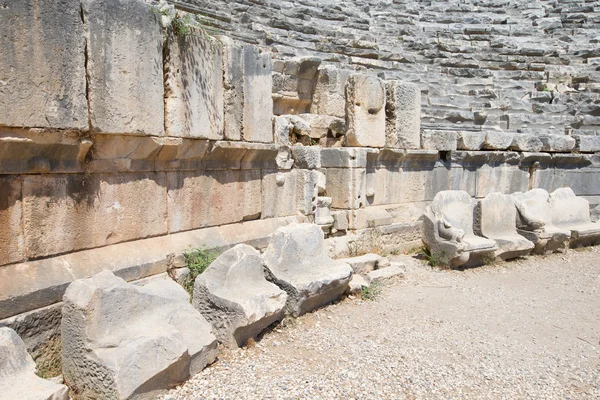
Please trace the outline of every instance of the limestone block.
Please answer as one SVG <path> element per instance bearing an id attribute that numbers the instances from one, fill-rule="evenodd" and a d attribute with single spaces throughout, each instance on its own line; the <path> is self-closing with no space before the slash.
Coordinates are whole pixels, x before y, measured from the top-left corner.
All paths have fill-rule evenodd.
<path id="1" fill-rule="evenodd" d="M 343 211 L 338 211 L 332 212 L 332 216 L 334 220 L 333 229 L 335 229 L 338 231 L 345 231 L 349 229 L 349 225 L 347 213 L 345 210 L 341 210 Z"/>
<path id="2" fill-rule="evenodd" d="M 353 274 L 348 286 L 348 288 L 346 292 L 348 294 L 354 294 L 361 293 L 362 289 L 365 288 L 369 287 L 369 284 L 365 278 L 360 275 L 356 274 Z"/>
<path id="3" fill-rule="evenodd" d="M 571 233 L 570 245 L 575 246 L 585 244 L 585 245 L 596 244 L 600 241 L 600 224 L 591 222 L 589 202 L 581 197 L 577 197 L 569 186 L 553 191 L 550 195 L 550 216 L 553 224 L 559 228 L 569 230 Z"/>
<path id="4" fill-rule="evenodd" d="M 426 130 L 421 133 L 421 147 L 427 150 L 452 151 L 457 149 L 457 133 L 453 131 L 433 130 Z"/>
<path id="5" fill-rule="evenodd" d="M 274 116 L 272 119 L 273 126 L 274 142 L 277 144 L 286 145 L 290 145 L 290 137 L 293 130 L 293 126 L 287 118 L 282 116 Z"/>
<path id="6" fill-rule="evenodd" d="M 371 285 L 378 282 L 383 282 L 391 279 L 397 277 L 402 277 L 406 271 L 402 268 L 402 264 L 398 264 L 368 272 L 366 276 L 366 281 Z"/>
<path id="7" fill-rule="evenodd" d="M 91 152 L 92 156 L 89 164 L 92 170 L 99 172 L 151 171 L 155 170 L 155 160 L 162 148 L 161 138 L 136 136 L 108 135 L 96 135 L 94 141 Z"/>
<path id="8" fill-rule="evenodd" d="M 321 148 L 317 146 L 300 146 L 296 145 L 291 147 L 292 155 L 294 162 L 294 167 L 302 169 L 316 169 L 321 168 Z"/>
<path id="9" fill-rule="evenodd" d="M 476 262 L 478 257 L 492 253 L 496 250 L 495 243 L 491 240 L 475 235 L 473 228 L 474 203 L 468 193 L 463 191 L 448 190 L 437 193 L 430 206 L 426 208 L 423 218 L 422 237 L 423 242 L 427 248 L 441 263 L 454 268 L 467 264 L 473 258 L 472 262 Z"/>
<path id="10" fill-rule="evenodd" d="M 30 129 L 26 130 L 4 128 L 0 134 L 0 173 L 10 174 L 29 173 L 42 173 L 79 172 L 84 170 L 84 160 L 93 142 L 86 138 L 81 138 L 76 132 L 62 131 L 54 131 L 38 129 Z"/>
<path id="11" fill-rule="evenodd" d="M 354 274 L 364 275 L 371 271 L 375 270 L 379 262 L 383 257 L 373 253 L 369 253 L 360 256 L 340 259 L 338 260 L 346 263 L 350 265 L 354 272 Z"/>
<path id="12" fill-rule="evenodd" d="M 0 327 L 0 360 L 0 392 L 3 399 L 52 400 L 65 400 L 69 399 L 67 386 L 49 381 L 41 378 L 36 375 L 36 366 L 34 361 L 28 353 L 24 342 L 14 330 L 6 327 Z"/>
<path id="13" fill-rule="evenodd" d="M 242 136 L 242 121 L 244 113 L 244 93 L 243 46 L 235 43 L 231 38 L 219 35 L 219 39 L 223 45 L 223 74 L 224 96 L 224 138 L 227 140 L 241 140 Z"/>
<path id="14" fill-rule="evenodd" d="M 478 214 L 477 224 L 483 236 L 495 241 L 497 249 L 494 256 L 504 260 L 523 256 L 528 254 L 533 250 L 534 246 L 533 242 L 518 234 L 516 225 L 517 211 L 514 200 L 510 195 L 498 193 L 491 193 L 481 200 L 478 206 Z"/>
<path id="15" fill-rule="evenodd" d="M 62 343 L 62 367 L 65 380 L 74 391 L 83 397 L 119 399 L 154 399 L 160 392 L 184 381 L 190 376 L 199 372 L 217 357 L 217 341 L 211 330 L 211 325 L 189 304 L 189 296 L 181 286 L 172 280 L 153 280 L 143 286 L 129 284 L 106 270 L 90 278 L 74 281 L 65 292 L 61 329 Z"/>
<path id="16" fill-rule="evenodd" d="M 0 125 L 20 127 L 37 127 L 86 130 L 88 126 L 88 109 L 86 96 L 85 45 L 84 28 L 80 13 L 80 2 L 75 0 L 67 0 L 58 7 L 52 2 L 41 2 L 33 0 L 24 0 L 7 4 L 0 8 L 0 48 L 2 52 L 0 59 Z"/>
<path id="17" fill-rule="evenodd" d="M 351 148 L 323 148 L 321 151 L 321 164 L 323 168 L 365 168 L 367 165 L 367 156 L 371 149 Z"/>
<path id="18" fill-rule="evenodd" d="M 310 137 L 314 139 L 318 139 L 328 137 L 339 137 L 346 134 L 345 120 L 341 118 L 333 116 L 313 114 L 300 114 L 299 117 L 308 122 L 311 129 Z"/>
<path id="19" fill-rule="evenodd" d="M 82 0 L 82 11 L 88 34 L 87 47 L 87 70 L 91 128 L 96 132 L 164 136 L 164 98 L 162 45 L 163 41 L 162 30 L 157 16 L 143 0 Z"/>
<path id="20" fill-rule="evenodd" d="M 100 174 L 84 175 L 26 175 L 23 182 L 23 225 L 27 258 L 34 258 L 100 246 L 152 236 L 167 234 L 167 185 L 165 173 L 140 173 L 138 174 L 104 175 Z"/>
<path id="21" fill-rule="evenodd" d="M 311 139 L 312 135 L 312 131 L 310 123 L 302 118 L 296 115 L 283 115 L 289 122 L 292 126 L 292 132 L 297 140 L 303 143 L 310 144 Z"/>
<path id="22" fill-rule="evenodd" d="M 572 137 L 576 140 L 576 144 L 575 149 L 580 152 L 596 152 L 600 151 L 600 135 L 573 135 Z"/>
<path id="23" fill-rule="evenodd" d="M 244 45 L 243 50 L 243 64 L 244 68 L 243 85 L 244 94 L 242 123 L 243 125 L 243 140 L 251 142 L 260 142 L 273 143 L 273 134 L 271 124 L 271 120 L 273 113 L 273 103 L 271 95 L 272 89 L 272 79 L 271 75 L 272 65 L 271 57 L 269 53 L 260 51 L 258 47 L 250 45 Z"/>
<path id="24" fill-rule="evenodd" d="M 384 147 L 386 141 L 385 112 L 386 99 L 384 82 L 375 76 L 360 74 L 353 74 L 348 79 L 346 86 L 346 97 L 347 145 L 351 147 Z"/>
<path id="25" fill-rule="evenodd" d="M 459 131 L 457 137 L 457 150 L 481 150 L 484 145 L 486 136 L 483 132 L 479 132 Z"/>
<path id="26" fill-rule="evenodd" d="M 261 218 L 268 218 L 296 215 L 296 203 L 298 184 L 298 170 L 293 170 L 289 172 L 277 171 L 264 171 L 262 185 L 262 207 Z"/>
<path id="27" fill-rule="evenodd" d="M 536 136 L 531 134 L 515 134 L 512 141 L 511 145 L 509 147 L 510 150 L 526 152 L 538 152 L 542 150 L 544 146 L 542 141 Z"/>
<path id="28" fill-rule="evenodd" d="M 341 70 L 334 66 L 330 65 L 321 65 L 318 70 L 318 76 L 313 95 L 313 99 L 310 112 L 314 114 L 327 115 L 343 118 L 346 116 L 346 103 L 345 90 L 346 82 L 349 76 L 350 72 L 345 70 Z"/>
<path id="29" fill-rule="evenodd" d="M 499 192 L 508 194 L 520 191 L 527 191 L 529 184 L 529 174 L 527 169 L 522 169 L 517 166 L 498 165 L 493 166 L 485 164 L 476 170 L 476 197 L 480 198 L 484 197 L 493 192 Z"/>
<path id="30" fill-rule="evenodd" d="M 18 177 L 4 176 L 0 178 L 0 265 L 21 261 L 25 258 L 24 251 L 24 242 L 23 233 L 21 225 L 22 215 L 22 179 Z"/>
<path id="31" fill-rule="evenodd" d="M 211 323 L 214 332 L 220 342 L 232 348 L 244 345 L 247 340 L 254 337 L 270 325 L 283 318 L 287 298 L 287 294 L 274 284 L 265 279 L 260 253 L 250 246 L 244 244 L 240 244 L 220 255 L 195 281 L 192 305 Z"/>
<path id="32" fill-rule="evenodd" d="M 382 207 L 373 206 L 351 211 L 350 214 L 350 229 L 358 230 L 368 228 L 373 228 L 393 224 L 393 217 Z"/>
<path id="33" fill-rule="evenodd" d="M 317 197 L 317 201 L 316 205 L 317 205 L 315 213 L 315 224 L 322 226 L 331 226 L 334 222 L 334 220 L 330 210 L 332 200 L 331 197 Z"/>
<path id="34" fill-rule="evenodd" d="M 355 168 L 351 169 L 345 168 L 327 168 L 325 172 L 327 183 L 327 193 L 332 199 L 332 208 L 343 209 L 355 209 L 363 207 L 366 203 L 366 169 L 362 168 Z"/>
<path id="35" fill-rule="evenodd" d="M 312 224 L 293 224 L 277 230 L 272 237 L 263 259 L 266 268 L 267 278 L 285 290 L 288 294 L 287 309 L 290 314 L 298 316 L 332 302 L 345 292 L 352 275 L 352 269 L 348 264 L 332 260 L 327 256 L 323 234 L 319 226 Z"/>
<path id="36" fill-rule="evenodd" d="M 396 81 L 387 81 L 386 86 L 386 142 L 384 146 L 394 148 L 416 149 L 420 148 L 420 129 L 421 107 L 421 94 L 419 86 L 411 83 Z"/>
<path id="37" fill-rule="evenodd" d="M 505 150 L 513 143 L 514 134 L 510 133 L 506 133 L 501 131 L 488 131 L 486 135 L 484 146 L 483 148 L 489 150 Z"/>
<path id="38" fill-rule="evenodd" d="M 565 135 L 543 135 L 539 137 L 543 144 L 541 151 L 548 152 L 571 152 L 575 148 L 576 142 L 575 138 Z"/>
<path id="39" fill-rule="evenodd" d="M 168 209 L 168 228 L 170 233 L 255 219 L 260 218 L 262 207 L 261 184 L 261 170 L 246 170 L 232 171 L 203 171 L 171 172 L 167 173 L 168 189 L 167 199 Z"/>
<path id="40" fill-rule="evenodd" d="M 210 149 L 211 142 L 207 140 L 188 139 L 164 137 L 165 138 L 153 138 L 153 140 L 160 144 L 161 148 L 155 159 L 155 171 L 180 170 L 197 170 L 203 167 L 202 161 Z"/>
<path id="41" fill-rule="evenodd" d="M 534 243 L 534 253 L 539 254 L 546 254 L 565 248 L 568 244 L 571 234 L 570 230 L 559 228 L 552 223 L 551 209 L 548 192 L 542 189 L 533 189 L 526 192 L 517 192 L 512 194 L 518 212 L 517 217 L 517 229 L 519 234 Z"/>
<path id="42" fill-rule="evenodd" d="M 167 37 L 166 45 L 165 104 L 166 132 L 168 136 L 189 137 L 217 140 L 224 139 L 224 97 L 223 74 L 223 60 L 221 47 L 218 41 L 199 29 L 194 29 L 192 33 L 185 35 L 177 35 L 171 30 Z"/>

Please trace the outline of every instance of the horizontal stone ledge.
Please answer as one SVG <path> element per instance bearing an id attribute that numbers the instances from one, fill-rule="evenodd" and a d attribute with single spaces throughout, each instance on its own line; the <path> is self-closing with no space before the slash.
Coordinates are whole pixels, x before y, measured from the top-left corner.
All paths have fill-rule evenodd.
<path id="1" fill-rule="evenodd" d="M 280 227 L 297 221 L 296 216 L 253 221 L 202 229 L 118 244 L 45 259 L 0 267 L 0 320 L 9 317 L 56 303 L 62 300 L 62 296 L 68 285 L 74 280 L 89 277 L 105 269 L 128 281 L 137 280 L 164 272 L 171 268 L 184 266 L 183 253 L 193 248 L 213 249 L 219 252 L 240 243 L 246 243 L 259 248 L 267 247 L 269 235 Z"/>

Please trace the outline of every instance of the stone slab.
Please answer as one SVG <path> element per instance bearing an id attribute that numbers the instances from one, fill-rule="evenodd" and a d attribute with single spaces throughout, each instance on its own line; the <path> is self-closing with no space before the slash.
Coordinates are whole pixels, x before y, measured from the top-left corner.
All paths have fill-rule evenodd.
<path id="1" fill-rule="evenodd" d="M 420 149 L 420 128 L 421 106 L 421 93 L 418 85 L 410 83 L 398 81 L 388 81 L 386 84 L 386 141 L 385 146 L 391 148 L 416 149 Z"/>
<path id="2" fill-rule="evenodd" d="M 52 2 L 42 2 L 34 0 L 26 0 L 6 3 L 0 9 L 0 48 L 2 52 L 0 59 L 0 125 L 20 127 L 38 127 L 68 129 L 88 129 L 88 106 L 86 96 L 85 44 L 84 27 L 80 14 L 80 2 L 76 0 L 67 0 L 58 7 Z"/>
<path id="3" fill-rule="evenodd" d="M 189 137 L 216 140 L 224 139 L 224 98 L 222 46 L 217 39 L 210 36 L 200 29 L 192 28 L 192 32 L 187 35 L 176 35 L 171 30 L 167 37 L 165 65 L 166 74 L 165 89 L 165 114 L 166 132 L 168 136 Z"/>
<path id="4" fill-rule="evenodd" d="M 346 110 L 347 132 L 346 137 L 348 146 L 353 147 L 384 147 L 386 140 L 386 115 L 385 111 L 386 103 L 386 95 L 385 86 L 382 80 L 373 75 L 357 74 L 353 74 L 348 79 L 346 86 Z"/>
<path id="5" fill-rule="evenodd" d="M 337 209 L 356 209 L 367 205 L 366 194 L 366 170 L 363 168 L 327 168 L 325 172 L 327 183 L 327 193 L 332 199 L 332 208 Z"/>
<path id="6" fill-rule="evenodd" d="M 311 113 L 345 118 L 346 112 L 345 87 L 350 71 L 339 69 L 332 65 L 321 65 L 319 68 L 311 105 Z"/>
<path id="7" fill-rule="evenodd" d="M 272 79 L 271 75 L 272 67 L 272 62 L 270 54 L 266 52 L 262 52 L 258 47 L 250 45 L 244 45 L 243 50 L 243 64 L 244 68 L 243 83 L 244 94 L 243 113 L 242 124 L 243 122 L 243 140 L 250 142 L 256 142 L 273 143 L 273 137 L 271 121 L 273 111 L 273 103 L 271 95 L 272 89 Z"/>
<path id="8" fill-rule="evenodd" d="M 448 131 L 436 130 L 434 131 L 426 130 L 421 133 L 421 148 L 429 150 L 448 151 L 452 151 L 457 149 L 457 133 L 453 131 Z"/>
<path id="9" fill-rule="evenodd" d="M 24 238 L 21 224 L 22 218 L 22 178 L 9 176 L 7 177 L 0 176 L 0 265 L 16 262 L 23 260 L 25 256 L 24 251 Z"/>
<path id="10" fill-rule="evenodd" d="M 82 0 L 82 12 L 87 31 L 87 71 L 91 127 L 95 132 L 144 135 L 164 135 L 164 97 L 163 74 L 163 36 L 159 18 L 151 9 L 150 5 L 141 0 Z"/>
<path id="11" fill-rule="evenodd" d="M 28 175 L 23 180 L 23 224 L 26 254 L 28 258 L 35 258 L 100 246 L 167 233 L 167 188 L 166 175 L 163 173 L 104 175 L 99 174 L 85 175 Z"/>
<path id="12" fill-rule="evenodd" d="M 224 138 L 227 140 L 242 140 L 242 123 L 244 112 L 244 91 L 243 46 L 236 43 L 229 37 L 219 36 L 218 38 L 223 45 L 223 54 L 224 116 Z"/>

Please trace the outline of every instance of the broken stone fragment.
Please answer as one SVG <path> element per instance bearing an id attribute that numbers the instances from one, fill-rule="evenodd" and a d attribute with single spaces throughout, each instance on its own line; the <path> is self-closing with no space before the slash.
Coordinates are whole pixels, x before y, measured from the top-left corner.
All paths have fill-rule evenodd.
<path id="1" fill-rule="evenodd" d="M 323 233 L 320 227 L 314 224 L 293 224 L 279 229 L 273 234 L 263 258 L 267 274 L 267 278 L 288 292 L 287 311 L 294 316 L 299 316 L 332 302 L 345 292 L 352 275 L 352 269 L 348 264 L 330 259 L 327 255 Z"/>
<path id="2" fill-rule="evenodd" d="M 217 357 L 217 342 L 210 325 L 190 304 L 188 294 L 181 286 L 170 279 L 149 281 L 145 286 L 130 285 L 107 270 L 92 277 L 74 281 L 66 290 L 62 315 L 62 366 L 65 380 L 73 390 L 85 397 L 113 399 L 154 399 L 158 393 L 186 380 L 189 376 L 197 373 Z"/>
<path id="3" fill-rule="evenodd" d="M 332 200 L 331 197 L 317 197 L 317 206 L 315 214 L 315 224 L 323 226 L 331 226 L 334 222 L 334 220 L 330 210 Z"/>
<path id="4" fill-rule="evenodd" d="M 49 381 L 41 378 L 36 375 L 36 365 L 32 358 L 28 353 L 24 342 L 15 331 L 7 327 L 0 327 L 0 398 L 5 399 L 54 400 L 68 400 L 68 390 L 67 386 Z"/>
<path id="5" fill-rule="evenodd" d="M 250 246 L 243 244 L 239 244 L 220 255 L 195 281 L 193 300 L 193 305 L 210 322 L 219 341 L 229 347 L 236 347 L 241 346 L 249 339 L 257 335 L 271 324 L 283 318 L 287 298 L 287 294 L 275 285 L 265 279 L 260 253 Z"/>

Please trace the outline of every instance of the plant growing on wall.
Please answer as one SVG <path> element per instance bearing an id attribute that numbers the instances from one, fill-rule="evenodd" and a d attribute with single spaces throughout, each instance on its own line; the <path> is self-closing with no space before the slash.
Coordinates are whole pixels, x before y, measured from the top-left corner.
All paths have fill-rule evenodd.
<path id="1" fill-rule="evenodd" d="M 182 283 L 182 285 L 191 296 L 192 296 L 196 278 L 205 271 L 216 258 L 216 253 L 212 251 L 197 248 L 184 253 L 184 257 L 186 265 L 189 270 L 189 274 Z"/>

